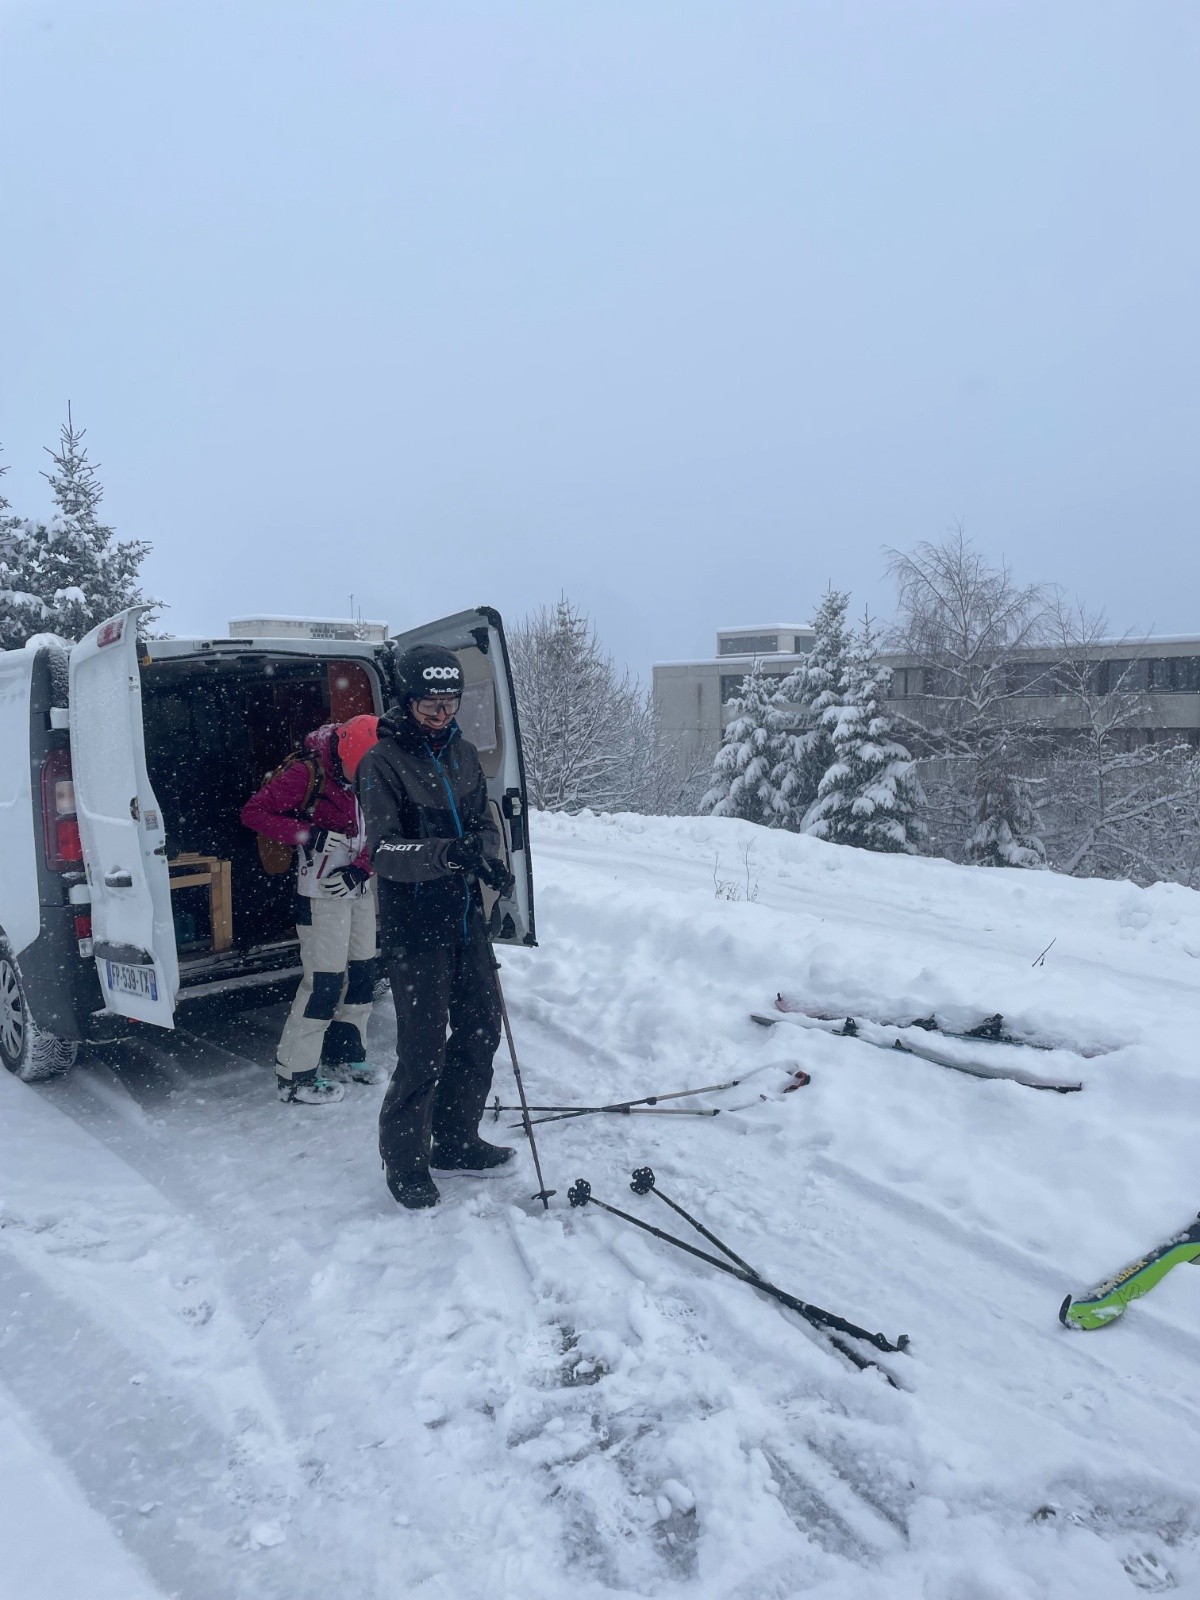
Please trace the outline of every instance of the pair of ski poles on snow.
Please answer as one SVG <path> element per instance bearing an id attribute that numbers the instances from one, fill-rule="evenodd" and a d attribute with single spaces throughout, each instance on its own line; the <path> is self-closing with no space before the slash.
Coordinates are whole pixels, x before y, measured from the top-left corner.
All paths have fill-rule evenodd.
<path id="1" fill-rule="evenodd" d="M 902 1353 L 909 1345 L 909 1336 L 901 1334 L 894 1343 L 880 1333 L 873 1333 L 788 1293 L 762 1276 L 696 1218 L 657 1188 L 654 1172 L 649 1166 L 633 1170 L 630 1188 L 639 1196 L 652 1193 L 692 1226 L 705 1239 L 723 1253 L 724 1260 L 595 1197 L 587 1180 L 579 1178 L 567 1194 L 573 1209 L 592 1204 L 757 1289 L 792 1310 L 823 1334 L 857 1369 L 877 1368 L 892 1387 L 900 1387 L 887 1368 L 863 1355 L 838 1335 L 846 1335 L 888 1353 Z M 541 1200 L 545 1210 L 556 1191 L 546 1188 L 510 1021 L 499 978 L 499 964 L 493 957 L 503 1023 L 518 1091 L 523 1127 L 529 1143 L 540 1189 L 532 1198 Z M 596 1108 L 573 1108 L 567 1115 L 583 1115 L 592 1110 L 628 1110 L 645 1102 L 627 1102 L 617 1106 Z M 691 1091 L 646 1098 L 649 1102 L 702 1091 Z M 712 1088 L 737 1086 L 733 1083 Z"/>
<path id="2" fill-rule="evenodd" d="M 833 1313 L 795 1297 L 767 1280 L 688 1211 L 663 1193 L 657 1186 L 653 1169 L 643 1166 L 632 1171 L 630 1189 L 638 1196 L 652 1193 L 722 1253 L 725 1261 L 594 1196 L 589 1181 L 579 1178 L 567 1193 L 572 1207 L 581 1208 L 591 1204 L 668 1243 L 764 1293 L 795 1312 L 820 1331 L 858 1370 L 878 1369 L 893 1388 L 901 1387 L 887 1368 L 863 1355 L 837 1335 L 858 1339 L 885 1353 L 900 1353 L 908 1348 L 910 1336 L 901 1334 L 894 1343 L 880 1333 L 872 1333 Z"/>
<path id="3" fill-rule="evenodd" d="M 557 1105 L 529 1105 L 527 1109 L 532 1112 L 549 1113 L 532 1119 L 536 1123 L 545 1123 L 598 1114 L 649 1114 L 706 1117 L 710 1118 L 720 1115 L 720 1108 L 679 1108 L 662 1106 L 661 1102 L 727 1090 L 738 1086 L 744 1080 L 737 1079 L 726 1082 L 595 1106 Z M 502 1112 L 518 1111 L 525 1108 L 502 1104 L 497 1096 L 491 1108 L 494 1122 Z"/>

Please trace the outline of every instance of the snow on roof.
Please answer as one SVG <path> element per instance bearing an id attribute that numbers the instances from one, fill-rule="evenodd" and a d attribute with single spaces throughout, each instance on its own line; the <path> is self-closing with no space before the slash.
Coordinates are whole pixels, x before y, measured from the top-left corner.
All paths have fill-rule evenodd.
<path id="1" fill-rule="evenodd" d="M 776 652 L 747 652 L 693 659 L 660 661 L 652 663 L 652 670 L 659 668 L 692 668 L 709 667 L 724 670 L 743 661 L 759 660 L 767 664 L 774 662 L 808 661 L 809 655 L 803 652 L 780 651 Z"/>
<path id="2" fill-rule="evenodd" d="M 808 623 L 785 622 L 775 622 L 736 626 L 724 626 L 717 629 L 719 635 L 750 633 L 800 631 L 812 631 L 812 625 Z"/>
<path id="3" fill-rule="evenodd" d="M 253 613 L 243 617 L 231 619 L 229 627 L 243 626 L 249 623 L 264 623 L 317 624 L 323 626 L 353 626 L 357 625 L 386 628 L 388 624 L 385 620 L 341 617 L 335 618 L 306 615 L 288 615 L 276 613 Z"/>

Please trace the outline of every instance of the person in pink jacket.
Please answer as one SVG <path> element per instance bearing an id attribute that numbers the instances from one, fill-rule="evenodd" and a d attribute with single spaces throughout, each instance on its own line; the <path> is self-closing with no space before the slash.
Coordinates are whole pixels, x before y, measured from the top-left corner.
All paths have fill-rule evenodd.
<path id="1" fill-rule="evenodd" d="M 376 915 L 364 821 L 351 783 L 363 754 L 376 742 L 377 717 L 362 715 L 341 724 L 327 724 L 305 737 L 303 758 L 283 765 L 241 809 L 241 821 L 255 832 L 297 850 L 297 926 L 303 974 L 276 1053 L 277 1092 L 281 1102 L 314 1105 L 335 1103 L 345 1094 L 341 1083 L 320 1077 L 322 1064 L 351 1079 L 371 1081 L 366 1063 L 365 1032 L 373 998 L 376 945 Z"/>

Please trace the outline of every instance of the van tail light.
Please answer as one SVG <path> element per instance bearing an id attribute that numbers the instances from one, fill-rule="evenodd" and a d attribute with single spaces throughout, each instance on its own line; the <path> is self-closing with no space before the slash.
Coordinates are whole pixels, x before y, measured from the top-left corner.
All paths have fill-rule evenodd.
<path id="1" fill-rule="evenodd" d="M 77 939 L 90 939 L 92 935 L 92 918 L 90 913 L 83 913 L 75 915 L 74 924 L 75 935 Z"/>
<path id="2" fill-rule="evenodd" d="M 52 750 L 44 760 L 41 773 L 41 788 L 45 855 L 47 864 L 53 871 L 68 871 L 82 862 L 82 847 L 76 812 L 69 748 Z"/>

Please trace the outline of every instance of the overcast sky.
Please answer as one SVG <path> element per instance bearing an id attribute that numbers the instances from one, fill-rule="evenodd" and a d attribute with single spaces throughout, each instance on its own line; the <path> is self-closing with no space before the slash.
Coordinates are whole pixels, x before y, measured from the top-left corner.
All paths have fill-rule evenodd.
<path id="1" fill-rule="evenodd" d="M 106 486 L 105 510 L 120 534 L 154 541 L 145 575 L 175 633 L 219 631 L 238 612 L 348 614 L 350 598 L 399 627 L 485 600 L 513 617 L 566 591 L 591 612 L 608 646 L 634 664 L 709 653 L 719 624 L 806 619 L 830 579 L 887 614 L 881 547 L 938 536 L 954 519 L 1025 578 L 1061 579 L 1107 611 L 1115 630 L 1200 631 L 1200 91 L 1200 7 L 1191 0 L 1059 3 L 634 0 L 387 0 L 0 0 L 0 437 L 17 510 L 43 509 L 42 456 L 71 400 Z"/>

